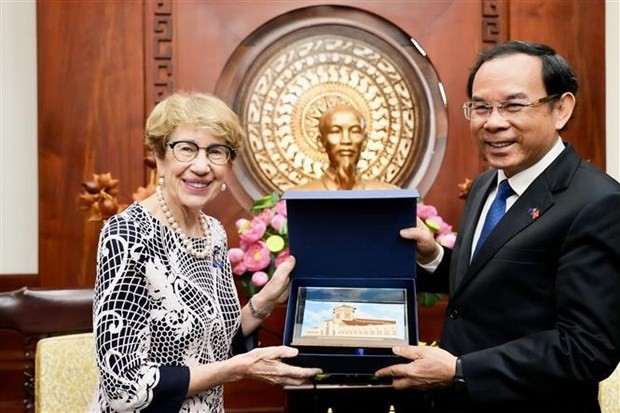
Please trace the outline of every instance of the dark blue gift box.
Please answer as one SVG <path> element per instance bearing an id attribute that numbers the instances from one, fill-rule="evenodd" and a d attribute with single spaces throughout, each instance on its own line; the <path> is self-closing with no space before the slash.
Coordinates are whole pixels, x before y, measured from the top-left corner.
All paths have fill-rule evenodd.
<path id="1" fill-rule="evenodd" d="M 415 278 L 415 249 L 413 243 L 400 237 L 399 229 L 416 226 L 416 206 L 419 192 L 411 189 L 335 191 L 289 191 L 284 194 L 287 208 L 290 251 L 296 258 L 296 265 L 291 275 L 291 290 L 288 302 L 283 344 L 299 348 L 299 355 L 286 361 L 294 365 L 322 368 L 325 374 L 340 375 L 372 375 L 378 368 L 406 361 L 392 353 L 391 347 L 396 344 L 417 344 L 418 338 Z M 357 318 L 356 313 L 364 315 Z"/>

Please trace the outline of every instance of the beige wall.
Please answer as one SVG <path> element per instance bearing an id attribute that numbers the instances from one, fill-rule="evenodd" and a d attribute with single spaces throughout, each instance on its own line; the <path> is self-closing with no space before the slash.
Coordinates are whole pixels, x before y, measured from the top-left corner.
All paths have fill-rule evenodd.
<path id="1" fill-rule="evenodd" d="M 31 0 L 9 1 L 0 0 L 0 210 L 0 274 L 38 274 L 38 194 L 37 171 L 37 89 L 36 66 L 36 3 Z"/>

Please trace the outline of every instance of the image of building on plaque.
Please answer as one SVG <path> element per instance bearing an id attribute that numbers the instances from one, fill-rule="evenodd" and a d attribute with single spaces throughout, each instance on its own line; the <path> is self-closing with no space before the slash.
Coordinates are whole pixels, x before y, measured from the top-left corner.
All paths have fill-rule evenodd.
<path id="1" fill-rule="evenodd" d="M 353 347 L 390 347 L 397 344 L 407 343 L 406 324 L 407 320 L 406 307 L 403 302 L 354 301 L 318 300 L 306 296 L 299 308 L 297 332 L 293 341 L 294 345 L 330 346 Z"/>
<path id="2" fill-rule="evenodd" d="M 360 318 L 355 316 L 356 307 L 348 305 L 341 305 L 333 309 L 333 318 L 322 322 L 320 326 L 310 328 L 306 331 L 305 336 L 322 337 L 334 337 L 343 338 L 347 337 L 362 338 L 396 338 L 398 333 L 396 320 Z"/>

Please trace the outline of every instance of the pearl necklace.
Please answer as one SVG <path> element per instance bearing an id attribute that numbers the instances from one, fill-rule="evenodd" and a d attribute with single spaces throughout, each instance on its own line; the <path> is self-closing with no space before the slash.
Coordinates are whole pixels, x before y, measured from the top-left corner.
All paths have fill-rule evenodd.
<path id="1" fill-rule="evenodd" d="M 192 244 L 192 239 L 184 233 L 174 218 L 164 198 L 162 188 L 161 190 L 161 185 L 157 185 L 156 192 L 161 210 L 163 211 L 170 226 L 179 236 L 184 249 L 191 255 L 199 259 L 206 258 L 211 248 L 211 239 L 209 233 L 209 225 L 205 216 L 200 212 L 200 219 L 203 232 L 203 238 L 205 245 L 204 251 L 195 250 Z"/>

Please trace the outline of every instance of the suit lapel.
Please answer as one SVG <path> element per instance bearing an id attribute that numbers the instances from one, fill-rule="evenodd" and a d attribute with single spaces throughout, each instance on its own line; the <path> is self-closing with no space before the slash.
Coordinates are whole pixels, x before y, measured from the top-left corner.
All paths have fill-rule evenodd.
<path id="1" fill-rule="evenodd" d="M 481 176 L 482 181 L 478 192 L 474 194 L 467 212 L 467 224 L 463 232 L 458 254 L 454 259 L 458 260 L 457 266 L 453 266 L 455 273 L 452 278 L 455 284 L 451 286 L 454 293 L 452 298 L 456 297 L 475 277 L 484 267 L 489 260 L 508 242 L 515 236 L 545 214 L 554 204 L 554 193 L 564 190 L 569 184 L 581 160 L 570 144 L 560 155 L 541 175 L 537 177 L 509 210 L 488 238 L 470 263 L 468 259 L 471 255 L 472 241 L 478 217 L 490 189 L 496 182 L 496 173 Z"/>
<path id="2" fill-rule="evenodd" d="M 473 258 L 463 281 L 465 281 L 476 273 L 511 239 L 521 231 L 530 225 L 547 211 L 553 204 L 553 200 L 547 184 L 545 180 L 536 179 L 530 186 L 507 212 Z M 535 214 L 530 211 L 535 210 Z"/>
<path id="3" fill-rule="evenodd" d="M 450 290 L 455 292 L 455 288 L 460 284 L 468 270 L 472 247 L 473 238 L 477 222 L 477 218 L 481 213 L 482 209 L 490 191 L 496 186 L 497 180 L 497 171 L 491 170 L 480 176 L 476 183 L 476 187 L 473 187 L 467 200 L 469 206 L 465 211 L 465 215 L 461 222 L 461 226 L 459 229 L 460 241 L 460 245 L 457 246 L 459 250 L 458 254 L 453 255 L 453 260 L 458 262 L 452 264 L 452 268 L 456 268 L 456 274 L 451 279 L 451 283 Z"/>

